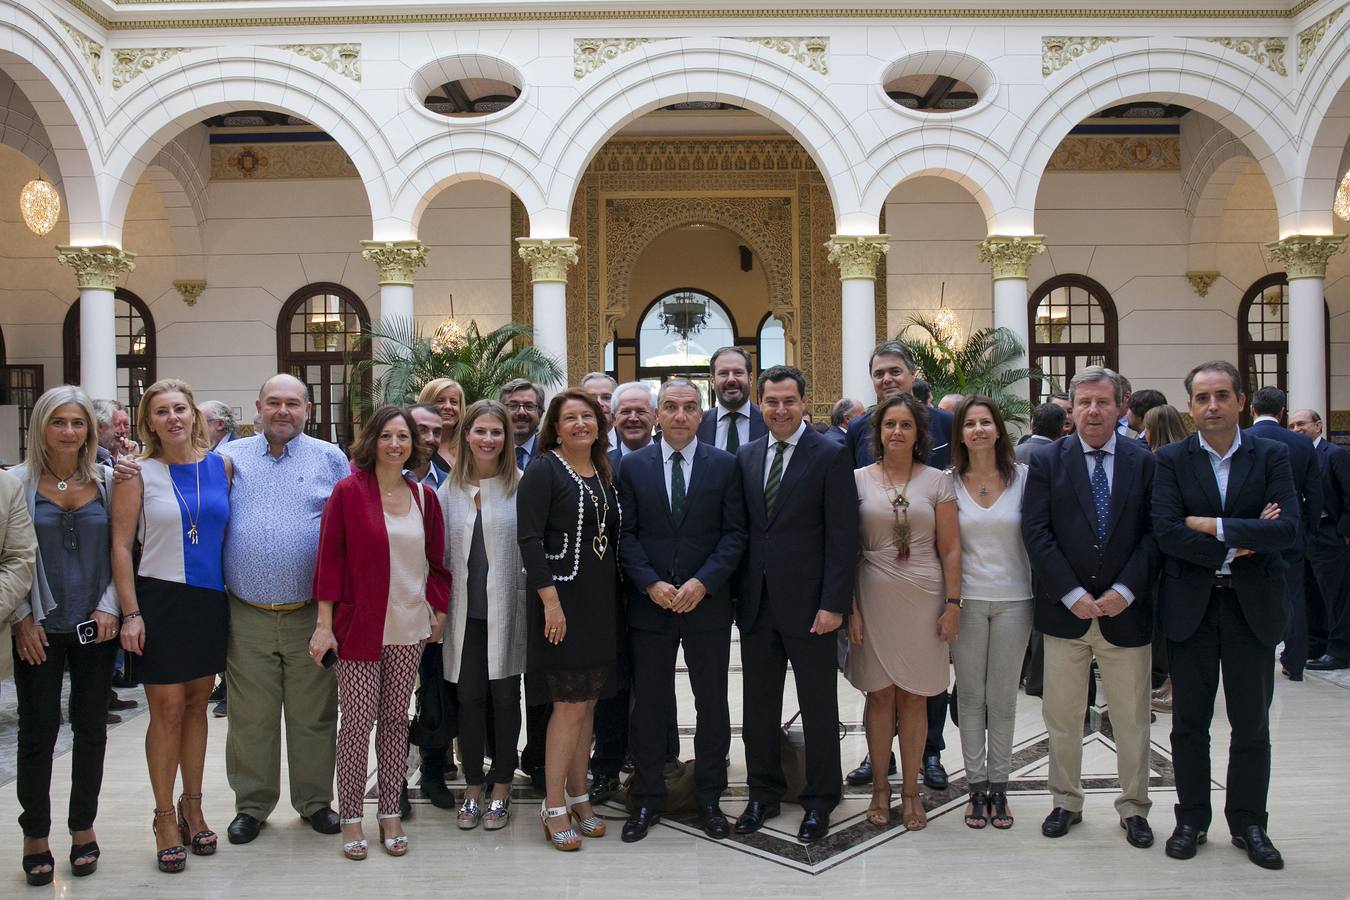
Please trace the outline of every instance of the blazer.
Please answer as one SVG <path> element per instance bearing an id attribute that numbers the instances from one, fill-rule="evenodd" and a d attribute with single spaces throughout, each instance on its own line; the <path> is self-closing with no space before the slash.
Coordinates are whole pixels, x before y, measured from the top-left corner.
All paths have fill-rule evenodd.
<path id="1" fill-rule="evenodd" d="M 1046 635 L 1069 639 L 1081 638 L 1090 628 L 1090 620 L 1077 618 L 1061 600 L 1079 586 L 1095 597 L 1119 583 L 1134 595 L 1133 602 L 1117 616 L 1098 619 L 1102 636 L 1118 647 L 1139 647 L 1152 643 L 1154 595 L 1160 560 L 1151 517 L 1151 498 L 1156 465 L 1153 455 L 1130 439 L 1117 436 L 1111 477 L 1111 503 L 1105 540 L 1099 542 L 1087 460 L 1078 435 L 1066 436 L 1032 454 L 1023 500 L 1022 531 L 1034 575 L 1034 626 Z"/>
<path id="2" fill-rule="evenodd" d="M 713 630 L 730 628 L 733 618 L 732 577 L 744 551 L 746 539 L 745 510 L 740 473 L 734 456 L 699 440 L 695 450 L 686 501 L 679 519 L 672 514 L 665 485 L 663 443 L 654 443 L 624 458 L 617 482 L 623 513 L 622 539 L 619 543 L 619 558 L 631 589 L 626 619 L 630 628 L 663 633 L 677 633 L 679 629 Z M 680 614 L 659 607 L 646 596 L 645 587 L 659 580 L 678 586 L 695 577 L 707 588 L 707 595 L 690 613 Z"/>
<path id="3" fill-rule="evenodd" d="M 1026 440 L 1014 446 L 1014 453 L 1017 461 L 1029 465 L 1031 456 L 1041 447 L 1054 443 L 1056 439 L 1049 438 L 1041 435 L 1032 434 L 1027 436 Z"/>
<path id="4" fill-rule="evenodd" d="M 953 413 L 934 407 L 929 407 L 930 456 L 926 462 L 929 466 L 939 469 L 946 469 L 950 463 L 950 436 L 953 426 Z M 857 417 L 850 422 L 845 441 L 856 468 L 863 468 L 875 462 L 872 452 L 870 418 L 873 410 L 869 409 L 864 415 Z"/>
<path id="5" fill-rule="evenodd" d="M 315 601 L 335 603 L 333 627 L 341 659 L 356 661 L 379 661 L 390 583 L 388 540 L 378 482 L 373 472 L 360 471 L 339 481 L 324 508 L 312 592 Z M 426 557 L 429 568 L 425 598 L 434 611 L 447 613 L 451 576 L 443 565 L 445 533 L 444 522 L 436 494 L 404 476 L 423 518 Z"/>
<path id="6" fill-rule="evenodd" d="M 0 678 L 8 678 L 12 671 L 12 642 L 8 632 L 17 607 L 25 603 L 34 578 L 37 549 L 35 530 L 24 499 L 24 483 L 8 472 L 0 471 Z"/>
<path id="7" fill-rule="evenodd" d="M 1288 450 L 1292 477 L 1299 500 L 1299 530 L 1295 546 L 1285 554 L 1287 562 L 1293 564 L 1305 556 L 1308 544 L 1317 532 L 1324 503 L 1322 474 L 1316 451 L 1311 440 L 1304 435 L 1286 430 L 1274 421 L 1260 421 L 1245 429 L 1244 435 L 1251 435 L 1283 444 Z"/>
<path id="8" fill-rule="evenodd" d="M 1309 547 L 1309 556 L 1324 560 L 1330 557 L 1334 558 L 1346 549 L 1345 540 L 1350 538 L 1350 454 L 1324 438 L 1315 447 L 1323 478 L 1323 519 Z"/>
<path id="9" fill-rule="evenodd" d="M 859 511 L 852 461 L 846 449 L 806 427 L 784 471 L 772 518 L 767 514 L 763 495 L 769 434 L 741 447 L 736 457 L 746 506 L 747 544 L 738 578 L 737 623 L 744 632 L 752 629 L 762 616 L 772 621 L 783 634 L 806 637 L 819 610 L 845 614 L 851 610 L 859 549 Z"/>
<path id="10" fill-rule="evenodd" d="M 1152 504 L 1154 533 L 1164 559 L 1158 594 L 1159 609 L 1163 630 L 1169 640 L 1182 641 L 1194 634 L 1206 611 L 1216 571 L 1222 566 L 1230 547 L 1256 550 L 1256 554 L 1233 559 L 1230 569 L 1234 588 L 1246 621 L 1258 638 L 1272 647 L 1284 637 L 1284 551 L 1294 546 L 1298 529 L 1297 498 L 1285 446 L 1246 434 L 1232 459 L 1225 501 L 1221 505 L 1217 484 L 1208 453 L 1200 446 L 1198 434 L 1158 449 Z M 1225 542 L 1186 527 L 1185 518 L 1190 515 L 1222 518 Z M 1267 503 L 1277 502 L 1282 510 L 1278 519 L 1266 521 L 1258 518 Z"/>
<path id="11" fill-rule="evenodd" d="M 847 434 L 845 429 L 839 426 L 831 425 L 822 433 L 828 438 L 842 445 L 846 442 Z"/>
<path id="12" fill-rule="evenodd" d="M 719 407 L 715 405 L 705 411 L 697 433 L 697 437 L 700 443 L 705 443 L 712 447 L 716 447 L 717 418 Z M 749 441 L 753 441 L 767 434 L 767 427 L 764 421 L 760 407 L 753 403 L 748 403 L 748 413 L 744 406 L 740 412 L 747 413 L 749 420 Z"/>

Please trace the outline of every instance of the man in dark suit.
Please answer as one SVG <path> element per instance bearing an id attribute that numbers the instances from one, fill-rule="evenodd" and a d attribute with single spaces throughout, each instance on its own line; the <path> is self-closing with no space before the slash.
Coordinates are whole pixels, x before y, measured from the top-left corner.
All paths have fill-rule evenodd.
<path id="1" fill-rule="evenodd" d="M 1054 808 L 1041 827 L 1044 836 L 1062 837 L 1081 820 L 1084 797 L 1081 782 L 1082 732 L 1092 660 L 1096 657 L 1109 704 L 1121 790 L 1114 804 L 1129 843 L 1142 849 L 1153 845 L 1153 835 L 1147 821 L 1149 810 L 1150 705 L 1154 586 L 1159 564 L 1158 548 L 1153 538 L 1149 505 L 1156 462 L 1149 452 L 1116 431 L 1116 412 L 1123 396 L 1120 378 L 1110 369 L 1091 365 L 1077 372 L 1070 384 L 1076 431 L 1032 455 L 1023 505 L 1022 530 L 1035 577 L 1035 624 L 1044 637 L 1044 718 L 1049 734 L 1049 784 Z"/>
<path id="2" fill-rule="evenodd" d="M 760 408 L 749 400 L 751 369 L 749 353 L 736 346 L 726 346 L 715 351 L 710 361 L 710 372 L 716 404 L 704 413 L 697 435 L 701 442 L 735 454 L 740 447 L 763 436 L 767 432 Z"/>
<path id="3" fill-rule="evenodd" d="M 1031 424 L 1031 432 L 1013 449 L 1018 462 L 1029 464 L 1031 455 L 1040 447 L 1053 443 L 1064 434 L 1064 423 L 1068 413 L 1057 404 L 1048 401 L 1038 405 L 1033 412 Z"/>
<path id="4" fill-rule="evenodd" d="M 1299 517 L 1299 533 L 1294 547 L 1285 552 L 1285 610 L 1287 625 L 1284 637 L 1284 649 L 1280 657 L 1283 672 L 1293 681 L 1302 681 L 1305 664 L 1308 659 L 1308 628 L 1304 578 L 1304 570 L 1308 541 L 1316 533 L 1323 506 L 1323 488 L 1320 465 L 1311 440 L 1303 435 L 1286 430 L 1281 422 L 1285 412 L 1285 393 L 1277 387 L 1265 386 L 1255 391 L 1250 402 L 1253 421 L 1246 433 L 1283 444 L 1289 452 L 1289 462 L 1300 507 L 1291 511 Z"/>
<path id="5" fill-rule="evenodd" d="M 829 427 L 823 434 L 842 445 L 846 440 L 848 422 L 862 415 L 864 408 L 860 401 L 849 398 L 842 398 L 832 407 Z"/>
<path id="6" fill-rule="evenodd" d="M 1176 828 L 1166 843 L 1167 856 L 1189 860 L 1204 841 L 1211 819 L 1210 726 L 1221 673 L 1231 733 L 1224 814 L 1234 843 L 1262 868 L 1283 868 L 1283 859 L 1266 834 L 1270 752 L 1268 712 L 1273 693 L 1275 647 L 1285 632 L 1283 551 L 1295 546 L 1298 530 L 1297 497 L 1284 445 L 1241 433 L 1237 421 L 1244 402 L 1237 368 L 1223 360 L 1197 365 L 1185 378 L 1189 409 L 1198 433 L 1158 451 L 1152 506 L 1155 538 L 1165 558 L 1158 593 L 1160 618 L 1167 638 L 1173 690 L 1172 754 L 1177 787 Z"/>
<path id="7" fill-rule="evenodd" d="M 780 741 L 786 666 L 791 661 L 806 742 L 806 781 L 798 799 L 805 811 L 797 838 L 808 844 L 827 835 L 830 813 L 841 797 L 835 633 L 851 606 L 858 548 L 858 497 L 848 452 L 806 426 L 802 418 L 806 407 L 805 379 L 795 367 L 775 366 L 760 375 L 758 387 L 769 434 L 742 447 L 737 456 L 747 517 L 747 547 L 740 570 L 737 610 L 743 668 L 745 745 L 750 801 L 735 827 L 739 834 L 752 833 L 777 814 L 785 788 Z"/>
<path id="8" fill-rule="evenodd" d="M 912 355 L 905 345 L 897 341 L 886 341 L 876 346 L 869 360 L 869 371 L 878 403 L 901 393 L 912 394 L 917 367 Z M 948 691 L 928 698 L 927 709 L 928 728 L 923 755 L 922 776 L 926 785 L 935 790 L 944 790 L 948 785 L 948 776 L 941 762 L 941 753 L 945 748 L 944 730 L 949 700 Z M 931 448 L 928 465 L 944 470 L 949 464 L 949 444 L 954 414 L 945 410 L 929 407 Z M 854 468 L 863 468 L 875 462 L 871 450 L 871 428 L 867 413 L 856 417 L 850 422 L 845 443 L 853 460 Z M 849 773 L 847 779 L 850 784 L 859 785 L 872 782 L 872 767 L 870 758 L 865 758 L 860 766 Z M 895 774 L 893 758 L 888 768 L 890 773 Z"/>
<path id="9" fill-rule="evenodd" d="M 622 831 L 623 842 L 640 841 L 659 817 L 666 793 L 663 769 L 668 747 L 668 728 L 675 706 L 673 680 L 677 652 L 681 644 L 696 702 L 695 774 L 700 826 L 711 838 L 727 838 L 730 829 L 718 802 L 727 785 L 727 759 L 731 738 L 727 691 L 733 602 L 729 585 L 745 545 L 745 506 L 735 457 L 699 441 L 695 434 L 703 410 L 699 390 L 686 379 L 671 379 L 660 387 L 657 412 L 662 440 L 625 458 L 617 482 L 624 515 L 620 557 L 629 587 L 627 620 L 634 692 L 632 749 L 635 766 L 635 807 Z"/>
<path id="10" fill-rule="evenodd" d="M 1290 417 L 1289 428 L 1312 439 L 1322 473 L 1323 489 L 1323 509 L 1317 530 L 1310 536 L 1307 546 L 1308 572 L 1305 576 L 1310 645 L 1307 668 L 1316 671 L 1330 671 L 1350 668 L 1350 614 L 1346 611 L 1350 597 L 1350 454 L 1323 437 L 1323 418 L 1313 409 L 1296 410 Z"/>

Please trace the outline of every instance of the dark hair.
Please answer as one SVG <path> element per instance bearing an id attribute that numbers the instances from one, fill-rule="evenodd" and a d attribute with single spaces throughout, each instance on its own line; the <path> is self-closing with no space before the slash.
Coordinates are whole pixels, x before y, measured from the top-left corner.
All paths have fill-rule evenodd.
<path id="1" fill-rule="evenodd" d="M 873 457 L 879 464 L 884 458 L 884 447 L 881 432 L 881 427 L 888 410 L 903 405 L 908 409 L 915 423 L 915 440 L 913 450 L 913 458 L 917 461 L 927 463 L 929 457 L 931 441 L 930 434 L 930 417 L 928 409 L 910 394 L 901 393 L 878 403 L 868 419 L 871 430 L 870 443 Z"/>
<path id="2" fill-rule="evenodd" d="M 731 345 L 718 348 L 711 356 L 709 360 L 709 371 L 712 375 L 715 371 L 716 363 L 718 358 L 725 353 L 734 353 L 738 354 L 743 358 L 746 367 L 747 373 L 753 372 L 753 366 L 750 356 L 747 351 L 737 346 Z"/>
<path id="3" fill-rule="evenodd" d="M 1151 409 L 1142 417 L 1150 450 L 1155 451 L 1168 444 L 1185 439 L 1188 435 L 1185 426 L 1178 412 L 1169 405 L 1165 404 Z"/>
<path id="4" fill-rule="evenodd" d="M 1221 372 L 1229 377 L 1235 395 L 1240 396 L 1244 394 L 1238 369 L 1231 363 L 1225 360 L 1213 360 L 1199 364 L 1190 370 L 1184 379 L 1184 384 L 1189 400 L 1192 396 L 1192 388 L 1194 377 L 1201 372 L 1210 371 Z"/>
<path id="5" fill-rule="evenodd" d="M 1136 392 L 1132 392 L 1128 407 L 1131 413 L 1141 419 L 1151 409 L 1158 406 L 1166 405 L 1168 401 L 1162 392 L 1151 389 L 1142 389 Z"/>
<path id="6" fill-rule="evenodd" d="M 869 358 L 869 373 L 875 360 L 879 356 L 896 356 L 902 359 L 911 373 L 917 372 L 917 365 L 912 353 L 906 345 L 899 341 L 884 341 L 877 345 Z"/>
<path id="7" fill-rule="evenodd" d="M 1122 392 L 1125 394 L 1133 394 L 1132 386 L 1128 378 L 1121 374 L 1117 373 L 1117 376 L 1121 384 Z"/>
<path id="8" fill-rule="evenodd" d="M 1284 410 L 1286 402 L 1286 394 L 1276 386 L 1264 386 L 1255 391 L 1251 398 L 1251 407 L 1254 415 L 1278 416 L 1280 412 Z"/>
<path id="9" fill-rule="evenodd" d="M 1069 394 L 1066 392 L 1060 391 L 1062 392 L 1055 392 L 1049 395 L 1049 400 L 1059 400 L 1072 402 Z"/>
<path id="10" fill-rule="evenodd" d="M 591 409 L 596 419 L 596 436 L 591 446 L 590 455 L 593 466 L 604 481 L 612 481 L 611 468 L 608 455 L 608 433 L 604 428 L 605 416 L 600 403 L 589 393 L 579 388 L 569 388 L 554 395 L 549 404 L 541 425 L 537 446 L 537 452 L 549 451 L 561 446 L 557 428 L 563 405 L 570 400 L 582 402 Z"/>
<path id="11" fill-rule="evenodd" d="M 916 378 L 912 380 L 911 393 L 922 403 L 927 405 L 931 402 L 932 392 L 927 380 Z"/>
<path id="12" fill-rule="evenodd" d="M 969 470 L 970 458 L 962 437 L 965 419 L 974 407 L 982 406 L 988 409 L 997 431 L 997 439 L 994 447 L 996 467 L 1005 486 L 1011 484 L 1016 465 L 1016 458 L 1001 411 L 992 399 L 984 395 L 973 394 L 966 397 L 954 415 L 950 452 L 952 465 L 958 475 L 963 475 Z"/>
<path id="13" fill-rule="evenodd" d="M 536 396 L 536 404 L 542 409 L 544 405 L 544 392 L 542 388 L 525 378 L 515 378 L 502 385 L 497 399 L 503 403 L 508 395 L 526 389 L 532 390 Z"/>
<path id="14" fill-rule="evenodd" d="M 857 402 L 851 398 L 842 398 L 834 404 L 831 411 L 830 418 L 830 425 L 835 426 L 844 426 L 851 418 L 854 407 Z"/>
<path id="15" fill-rule="evenodd" d="M 378 409 L 365 424 L 359 436 L 351 448 L 351 462 L 359 469 L 365 472 L 373 472 L 379 436 L 388 422 L 400 416 L 404 421 L 411 436 L 411 455 L 404 465 L 408 469 L 416 470 L 426 463 L 431 451 L 418 437 L 416 427 L 409 410 L 395 405 L 387 405 Z"/>
<path id="16" fill-rule="evenodd" d="M 412 404 L 408 409 L 409 413 L 419 410 L 433 414 L 439 418 L 440 414 L 438 407 L 433 403 L 427 402 Z"/>
<path id="17" fill-rule="evenodd" d="M 1047 401 L 1037 406 L 1033 413 L 1032 422 L 1032 434 L 1053 439 L 1057 438 L 1062 435 L 1064 423 L 1068 414 L 1062 407 L 1052 402 Z"/>
<path id="18" fill-rule="evenodd" d="M 776 383 L 787 380 L 793 380 L 797 385 L 799 397 L 805 397 L 806 389 L 806 380 L 800 370 L 793 366 L 777 365 L 762 372 L 757 381 L 757 389 L 762 398 L 764 387 L 767 383 Z"/>

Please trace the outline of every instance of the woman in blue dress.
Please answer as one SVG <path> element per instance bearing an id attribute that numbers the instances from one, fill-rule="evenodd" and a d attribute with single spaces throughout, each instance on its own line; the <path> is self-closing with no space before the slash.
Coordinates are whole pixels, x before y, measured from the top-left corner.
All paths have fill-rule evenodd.
<path id="1" fill-rule="evenodd" d="M 201 794 L 207 734 L 207 701 L 217 672 L 225 670 L 228 616 L 222 569 L 223 542 L 229 514 L 230 460 L 208 450 L 206 423 L 186 382 L 165 378 L 148 387 L 138 404 L 137 429 L 144 446 L 139 477 L 120 485 L 112 500 L 112 569 L 121 612 L 123 649 L 138 656 L 137 672 L 145 687 L 151 713 L 145 749 L 155 805 L 153 825 L 160 871 L 177 873 L 186 867 L 186 844 L 199 856 L 214 854 L 218 837 L 207 826 L 202 813 Z M 181 771 L 184 790 L 176 805 L 172 799 L 176 775 Z"/>

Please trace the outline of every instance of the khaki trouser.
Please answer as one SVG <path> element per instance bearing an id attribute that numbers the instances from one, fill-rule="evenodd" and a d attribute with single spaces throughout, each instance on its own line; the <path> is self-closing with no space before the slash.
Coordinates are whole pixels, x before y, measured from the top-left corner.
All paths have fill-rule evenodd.
<path id="1" fill-rule="evenodd" d="M 1083 809 L 1084 797 L 1081 785 L 1083 722 L 1086 709 L 1088 679 L 1092 659 L 1095 655 L 1100 669 L 1114 735 L 1121 792 L 1114 805 L 1121 819 L 1136 815 L 1147 817 L 1152 804 L 1148 797 L 1150 743 L 1151 646 L 1128 648 L 1115 646 L 1103 637 L 1095 619 L 1082 639 L 1064 639 L 1045 635 L 1043 715 L 1049 735 L 1049 784 L 1054 806 L 1075 812 Z"/>
<path id="2" fill-rule="evenodd" d="M 304 817 L 332 804 L 337 722 L 337 687 L 333 673 L 316 665 L 308 654 L 308 645 L 318 613 L 314 603 L 292 611 L 277 612 L 256 608 L 231 595 L 230 628 L 227 661 L 229 728 L 226 747 L 227 778 L 236 796 L 236 811 L 264 821 L 278 803 L 280 792 L 281 719 L 284 713 L 291 804 Z"/>

